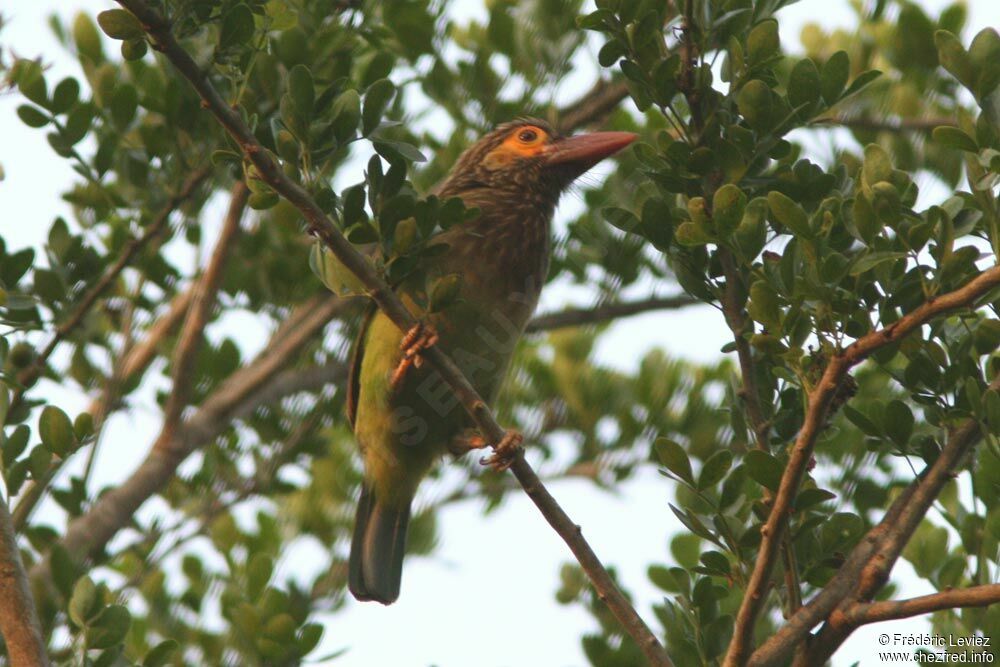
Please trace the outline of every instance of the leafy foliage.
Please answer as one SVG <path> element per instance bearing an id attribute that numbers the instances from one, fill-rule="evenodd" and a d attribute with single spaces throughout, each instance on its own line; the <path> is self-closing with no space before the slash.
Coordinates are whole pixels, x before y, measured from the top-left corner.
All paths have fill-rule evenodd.
<path id="1" fill-rule="evenodd" d="M 802 55 L 786 54 L 777 25 L 787 0 L 694 0 L 691 13 L 674 14 L 674 2 L 600 0 L 588 15 L 577 0 L 490 2 L 481 18 L 456 20 L 449 3 L 226 0 L 198 3 L 158 1 L 177 38 L 264 146 L 391 283 L 420 272 L 424 260 L 447 249 L 431 242 L 436 233 L 477 213 L 430 193 L 472 138 L 495 123 L 528 113 L 559 121 L 561 94 L 577 64 L 596 59 L 612 83 L 624 82 L 630 99 L 589 119 L 642 137 L 604 184 L 582 190 L 583 212 L 559 229 L 549 281 L 587 286 L 599 303 L 673 286 L 714 307 L 733 334 L 732 360 L 702 366 L 650 351 L 631 373 L 595 362 L 594 349 L 606 327 L 576 327 L 527 337 L 520 347 L 498 413 L 522 427 L 551 478 L 582 477 L 611 490 L 645 466 L 657 466 L 675 499 L 656 516 L 684 527 L 647 574 L 664 596 L 655 613 L 675 665 L 719 664 L 762 542 L 761 529 L 823 373 L 847 345 L 894 324 L 994 268 L 1000 245 L 1000 36 L 989 28 L 966 40 L 963 4 L 931 17 L 910 0 L 891 0 L 859 13 L 856 33 L 805 28 Z M 73 664 L 294 664 L 313 659 L 323 631 L 317 619 L 344 606 L 346 555 L 359 472 L 343 410 L 346 360 L 360 310 L 358 282 L 322 246 L 304 239 L 298 211 L 269 187 L 175 69 L 159 57 L 141 21 L 122 8 L 52 26 L 84 75 L 53 81 L 43 61 L 15 58 L 2 73 L 24 99 L 15 112 L 29 131 L 44 131 L 52 150 L 78 174 L 63 195 L 74 215 L 52 221 L 43 248 L 12 249 L 0 235 L 0 405 L 2 472 L 27 568 L 36 584 L 36 602 L 52 656 Z M 852 549 L 922 466 L 934 463 L 957 425 L 974 419 L 984 439 L 902 552 L 916 572 L 938 590 L 994 581 L 1000 548 L 996 479 L 1000 473 L 999 294 L 995 290 L 879 349 L 840 386 L 823 421 L 812 468 L 798 489 L 787 530 L 794 576 L 776 577 L 755 630 L 758 640 L 773 635 L 779 614 L 828 585 Z M 107 525 L 92 467 L 107 422 L 134 412 L 150 395 L 164 412 L 164 426 L 132 482 L 156 469 L 157 487 L 135 492 L 123 522 Z M 564 567 L 556 599 L 585 607 L 598 624 L 581 642 L 588 661 L 600 667 L 641 664 L 642 652 L 618 626 L 577 567 Z M 414 518 L 409 549 L 428 554 L 435 546 L 435 511 L 451 500 L 478 496 L 495 508 L 511 488 L 504 478 L 467 462 L 440 476 L 450 491 Z M 180 355 L 207 270 L 189 268 L 204 250 L 225 269 L 194 347 L 193 377 L 185 378 Z M 250 222 L 221 250 L 208 235 L 224 193 L 237 202 L 240 181 L 249 188 Z M 1000 637 L 1000 616 L 996 607 L 934 614 L 935 631 Z M 329 559 L 309 581 L 282 575 L 275 563 L 295 539 L 316 539 Z M 230 322 L 250 311 L 275 333 L 261 351 L 246 346 Z M 955 194 L 934 203 L 921 196 L 914 173 L 927 170 Z M 43 379 L 91 399 L 87 412 L 68 413 Z M 56 500 L 67 524 L 48 525 L 31 512 L 43 495 Z M 453 297 L 454 284 L 445 280 L 426 286 L 433 308 Z M 162 508 L 154 514 L 134 509 L 156 492 Z M 818 139 L 832 148 L 822 160 L 808 150 Z"/>

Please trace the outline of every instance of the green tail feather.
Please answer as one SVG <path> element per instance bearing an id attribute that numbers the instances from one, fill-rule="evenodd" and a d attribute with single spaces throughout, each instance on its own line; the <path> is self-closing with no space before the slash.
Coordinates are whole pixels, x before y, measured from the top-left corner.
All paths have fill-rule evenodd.
<path id="1" fill-rule="evenodd" d="M 361 601 L 374 600 L 386 605 L 393 603 L 399 597 L 402 565 L 405 549 L 407 529 L 410 515 L 410 506 L 400 509 L 387 507 L 379 503 L 371 486 L 365 482 L 362 487 L 362 492 L 357 511 L 349 562 L 349 588 L 354 597 Z"/>

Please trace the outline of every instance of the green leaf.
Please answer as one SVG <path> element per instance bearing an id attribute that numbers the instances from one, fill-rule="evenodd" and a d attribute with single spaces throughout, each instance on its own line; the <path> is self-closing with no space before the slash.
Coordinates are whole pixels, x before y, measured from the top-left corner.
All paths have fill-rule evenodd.
<path id="1" fill-rule="evenodd" d="M 951 126 L 939 126 L 933 130 L 932 137 L 936 142 L 954 149 L 972 153 L 979 153 L 979 147 L 975 140 L 959 128 Z"/>
<path id="2" fill-rule="evenodd" d="M 94 618 L 100 610 L 101 606 L 96 587 L 92 580 L 84 575 L 75 584 L 68 608 L 69 615 L 74 624 L 82 628 L 87 626 L 90 620 Z"/>
<path id="3" fill-rule="evenodd" d="M 887 152 L 880 146 L 876 144 L 867 144 L 864 149 L 864 161 L 862 171 L 862 180 L 868 187 L 872 187 L 877 183 L 883 181 L 891 181 L 893 173 L 893 166 L 890 158 Z"/>
<path id="4" fill-rule="evenodd" d="M 307 126 L 311 120 L 314 111 L 315 97 L 314 84 L 312 74 L 306 66 L 300 64 L 293 66 L 288 75 L 288 93 L 297 113 L 301 117 L 303 126 Z"/>
<path id="5" fill-rule="evenodd" d="M 747 203 L 747 196 L 737 185 L 727 184 L 719 188 L 714 194 L 713 198 L 712 219 L 715 223 L 718 231 L 724 234 L 728 234 L 734 231 L 743 219 Z"/>
<path id="6" fill-rule="evenodd" d="M 443 276 L 434 281 L 429 292 L 430 294 L 428 308 L 430 312 L 441 312 L 454 302 L 460 294 L 463 282 L 462 276 L 456 273 L 452 273 Z"/>
<path id="7" fill-rule="evenodd" d="M 956 36 L 946 30 L 938 30 L 935 34 L 934 39 L 941 65 L 961 82 L 967 88 L 972 90 L 976 82 L 975 68 L 969 56 Z"/>
<path id="8" fill-rule="evenodd" d="M 247 5 L 242 3 L 233 7 L 223 16 L 220 29 L 219 49 L 225 51 L 240 45 L 248 45 L 255 32 L 255 27 L 253 13 Z"/>
<path id="9" fill-rule="evenodd" d="M 147 652 L 142 663 L 142 667 L 166 667 L 170 662 L 171 656 L 176 652 L 179 647 L 178 641 L 171 639 L 166 639 L 158 644 Z"/>
<path id="10" fill-rule="evenodd" d="M 732 454 L 727 450 L 723 449 L 716 452 L 706 460 L 699 475 L 697 487 L 700 491 L 711 487 L 721 481 L 730 468 L 733 459 Z"/>
<path id="11" fill-rule="evenodd" d="M 411 144 L 401 141 L 390 141 L 380 140 L 372 143 L 378 153 L 391 161 L 400 157 L 408 161 L 415 162 L 425 162 L 427 159 L 419 149 Z"/>
<path id="12" fill-rule="evenodd" d="M 107 607 L 89 626 L 86 633 L 88 647 L 96 649 L 107 649 L 121 643 L 125 638 L 131 624 L 131 616 L 129 612 L 124 606 L 115 604 Z"/>
<path id="13" fill-rule="evenodd" d="M 45 113 L 36 107 L 25 104 L 18 107 L 16 111 L 19 118 L 28 126 L 34 128 L 41 128 L 48 124 L 50 119 Z"/>
<path id="14" fill-rule="evenodd" d="M 851 276 L 857 276 L 862 274 L 885 262 L 898 260 L 906 257 L 906 253 L 898 251 L 875 251 L 866 253 L 855 261 L 849 272 Z"/>
<path id="15" fill-rule="evenodd" d="M 804 58 L 796 63 L 791 72 L 788 85 L 788 99 L 793 107 L 805 106 L 808 113 L 819 100 L 822 94 L 820 73 L 815 63 L 809 58 Z"/>
<path id="16" fill-rule="evenodd" d="M 3 450 L 2 457 L 3 463 L 5 467 L 10 467 L 25 450 L 30 436 L 30 429 L 27 425 L 21 424 L 16 427 L 7 437 L 2 446 Z"/>
<path id="17" fill-rule="evenodd" d="M 815 505 L 823 503 L 836 498 L 836 494 L 826 490 L 818 488 L 808 488 L 800 491 L 796 498 L 794 503 L 795 511 L 802 511 Z"/>
<path id="18" fill-rule="evenodd" d="M 740 113 L 751 127 L 760 132 L 765 132 L 775 125 L 773 102 L 773 94 L 770 88 L 765 82 L 758 79 L 754 79 L 746 83 L 741 89 L 737 97 L 737 105 Z"/>
<path id="19" fill-rule="evenodd" d="M 884 426 L 887 433 L 894 442 L 901 447 L 905 447 L 913 433 L 914 425 L 914 417 L 911 410 L 906 404 L 899 400 L 893 400 L 886 407 L 884 418 Z"/>
<path id="20" fill-rule="evenodd" d="M 687 221 L 680 224 L 675 231 L 675 239 L 678 244 L 690 247 L 695 247 L 705 245 L 714 241 L 713 237 L 705 231 L 704 227 L 693 222 Z"/>
<path id="21" fill-rule="evenodd" d="M 751 66 L 760 64 L 777 55 L 780 49 L 778 22 L 773 19 L 766 19 L 755 26 L 751 31 L 747 39 L 747 49 L 749 62 Z"/>
<path id="22" fill-rule="evenodd" d="M 362 134 L 367 137 L 379 124 L 387 108 L 395 94 L 395 85 L 388 79 L 383 78 L 373 82 L 366 91 L 362 116 Z"/>
<path id="23" fill-rule="evenodd" d="M 309 261 L 310 268 L 326 287 L 339 296 L 345 296 L 355 294 L 362 294 L 366 291 L 363 283 L 331 252 L 325 248 L 321 242 L 317 241 L 313 246 L 310 252 Z"/>
<path id="24" fill-rule="evenodd" d="M 630 211 L 622 208 L 614 207 L 606 207 L 602 209 L 603 218 L 613 226 L 623 231 L 631 233 L 638 233 L 641 223 L 637 216 Z"/>
<path id="25" fill-rule="evenodd" d="M 783 468 L 780 462 L 770 453 L 757 449 L 752 449 L 745 455 L 744 464 L 747 472 L 752 479 L 762 486 L 772 491 L 778 491 L 783 472 Z"/>
<path id="26" fill-rule="evenodd" d="M 882 72 L 878 70 L 868 70 L 858 75 L 851 83 L 841 98 L 842 99 L 849 97 L 857 93 L 881 76 Z"/>
<path id="27" fill-rule="evenodd" d="M 323 634 L 323 626 L 318 623 L 307 623 L 300 628 L 296 642 L 298 653 L 303 656 L 312 651 L 318 644 Z"/>
<path id="28" fill-rule="evenodd" d="M 807 215 L 802 207 L 785 195 L 777 191 L 770 191 L 767 196 L 768 204 L 774 217 L 783 225 L 789 229 L 794 235 L 807 239 L 813 238 L 813 233 L 810 227 Z"/>
<path id="29" fill-rule="evenodd" d="M 378 229 L 368 221 L 362 221 L 350 226 L 345 231 L 345 235 L 352 244 L 361 245 L 378 242 L 379 238 Z"/>
<path id="30" fill-rule="evenodd" d="M 984 393 L 983 398 L 984 411 L 987 423 L 990 433 L 996 434 L 1000 434 L 1000 392 L 994 389 L 990 389 Z"/>
<path id="31" fill-rule="evenodd" d="M 821 76 L 821 95 L 828 105 L 832 105 L 839 100 L 848 80 L 850 72 L 850 63 L 848 55 L 845 51 L 838 51 L 827 60 L 822 69 Z"/>
<path id="32" fill-rule="evenodd" d="M 137 61 L 142 59 L 148 51 L 148 45 L 145 39 L 134 39 L 122 42 L 120 51 L 124 60 L 129 61 Z"/>
<path id="33" fill-rule="evenodd" d="M 112 9 L 100 12 L 97 16 L 97 21 L 104 33 L 113 39 L 126 40 L 141 38 L 145 34 L 139 21 L 134 15 L 124 9 Z"/>
<path id="34" fill-rule="evenodd" d="M 94 64 L 98 64 L 104 59 L 100 35 L 87 12 L 79 11 L 74 18 L 72 26 L 72 36 L 79 54 Z"/>
<path id="35" fill-rule="evenodd" d="M 10 405 L 10 392 L 6 384 L 0 382 L 0 426 L 5 424 Z M 3 444 L 3 434 L 0 430 L 0 444 Z"/>
<path id="36" fill-rule="evenodd" d="M 49 104 L 46 81 L 40 65 L 36 61 L 17 60 L 12 71 L 12 79 L 16 81 L 21 92 L 28 100 L 47 108 Z"/>
<path id="37" fill-rule="evenodd" d="M 917 574 L 922 577 L 928 578 L 945 562 L 948 552 L 948 530 L 942 526 L 936 526 L 925 519 L 919 526 L 908 544 L 904 547 L 903 554 L 904 558 L 912 564 Z"/>
<path id="38" fill-rule="evenodd" d="M 660 437 L 656 439 L 654 446 L 659 460 L 668 470 L 690 485 L 694 486 L 694 480 L 690 461 L 687 454 L 679 444 L 667 438 Z"/>
<path id="39" fill-rule="evenodd" d="M 79 98 L 80 86 L 77 80 L 71 77 L 67 77 L 58 84 L 53 91 L 50 107 L 53 114 L 61 114 L 70 110 L 77 102 Z"/>
<path id="40" fill-rule="evenodd" d="M 138 106 L 138 93 L 135 87 L 129 84 L 122 84 L 117 87 L 111 102 L 111 113 L 112 119 L 119 128 L 125 128 L 131 123 L 135 116 Z"/>
<path id="41" fill-rule="evenodd" d="M 251 557 L 247 566 L 247 595 L 252 600 L 258 599 L 270 580 L 273 573 L 274 563 L 270 556 L 266 554 L 257 553 Z"/>
<path id="42" fill-rule="evenodd" d="M 29 469 L 34 479 L 39 480 L 44 479 L 48 472 L 51 464 L 53 455 L 52 452 L 43 445 L 38 445 L 32 449 L 28 456 L 28 461 Z"/>
<path id="43" fill-rule="evenodd" d="M 39 419 L 39 434 L 43 444 L 52 452 L 64 458 L 74 449 L 75 439 L 72 423 L 66 413 L 56 406 L 48 405 L 43 410 Z"/>
<path id="44" fill-rule="evenodd" d="M 331 112 L 334 134 L 338 142 L 342 144 L 354 137 L 361 115 L 361 98 L 356 90 L 351 89 L 340 94 L 332 105 Z"/>
<path id="45" fill-rule="evenodd" d="M 881 428 L 873 421 L 856 409 L 849 405 L 844 405 L 842 409 L 845 416 L 850 422 L 856 426 L 865 434 L 872 437 L 881 438 L 883 435 Z"/>
<path id="46" fill-rule="evenodd" d="M 751 285 L 748 312 L 752 319 L 762 324 L 770 333 L 780 333 L 783 315 L 776 292 L 770 284 L 763 280 L 758 280 Z"/>

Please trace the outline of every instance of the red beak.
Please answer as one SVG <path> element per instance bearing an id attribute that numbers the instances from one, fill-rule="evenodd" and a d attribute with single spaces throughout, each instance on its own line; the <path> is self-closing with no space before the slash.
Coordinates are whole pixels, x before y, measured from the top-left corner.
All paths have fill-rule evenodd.
<path id="1" fill-rule="evenodd" d="M 550 145 L 546 150 L 545 162 L 547 166 L 567 164 L 572 164 L 587 168 L 618 152 L 632 143 L 638 138 L 637 134 L 629 132 L 597 132 L 569 137 Z"/>

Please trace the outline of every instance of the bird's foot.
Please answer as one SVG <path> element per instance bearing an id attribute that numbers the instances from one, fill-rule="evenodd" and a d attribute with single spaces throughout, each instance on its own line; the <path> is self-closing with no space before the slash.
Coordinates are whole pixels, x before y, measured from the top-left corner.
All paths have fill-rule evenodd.
<path id="1" fill-rule="evenodd" d="M 507 430 L 501 440 L 493 446 L 494 450 L 491 455 L 480 460 L 481 464 L 489 467 L 498 472 L 502 472 L 506 470 L 511 466 L 520 450 L 524 439 L 522 434 L 515 430 Z M 479 436 L 479 440 L 485 445 L 485 440 Z"/>
<path id="2" fill-rule="evenodd" d="M 421 322 L 411 328 L 404 336 L 400 345 L 403 355 L 391 378 L 391 385 L 392 389 L 398 389 L 411 366 L 419 368 L 423 362 L 422 352 L 436 344 L 440 338 L 432 326 Z"/>

